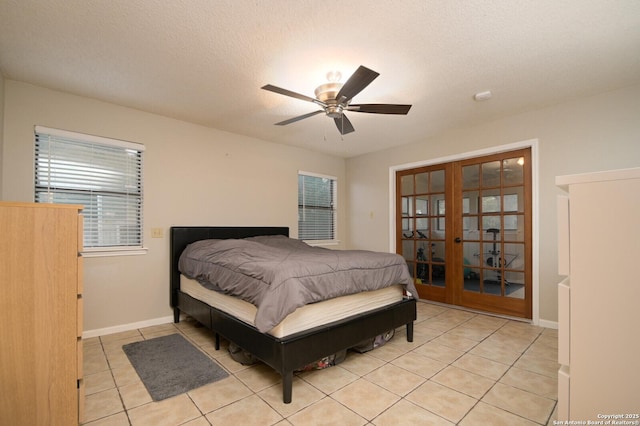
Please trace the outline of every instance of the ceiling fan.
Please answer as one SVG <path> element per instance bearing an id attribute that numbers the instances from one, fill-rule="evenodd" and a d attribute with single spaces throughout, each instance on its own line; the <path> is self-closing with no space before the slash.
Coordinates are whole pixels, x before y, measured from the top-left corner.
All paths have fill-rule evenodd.
<path id="1" fill-rule="evenodd" d="M 287 125 L 324 112 L 328 117 L 333 118 L 340 133 L 344 135 L 354 131 L 353 125 L 345 115 L 345 111 L 381 114 L 399 114 L 406 115 L 412 105 L 390 104 L 351 104 L 352 98 L 360 92 L 374 80 L 380 74 L 361 65 L 355 72 L 344 84 L 339 82 L 340 73 L 331 73 L 327 74 L 329 82 L 318 86 L 315 90 L 316 99 L 292 91 L 268 84 L 262 87 L 262 89 L 314 103 L 323 109 L 295 117 L 275 124 L 280 125 Z"/>

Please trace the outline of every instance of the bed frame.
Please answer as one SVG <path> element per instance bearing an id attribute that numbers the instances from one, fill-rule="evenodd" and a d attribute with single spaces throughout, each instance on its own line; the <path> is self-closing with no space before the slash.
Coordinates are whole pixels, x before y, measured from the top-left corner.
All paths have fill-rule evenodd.
<path id="1" fill-rule="evenodd" d="M 205 239 L 243 238 L 262 235 L 289 235 L 289 229 L 284 227 L 171 227 L 170 234 L 170 300 L 174 313 L 174 322 L 179 323 L 181 313 L 187 314 L 215 333 L 215 350 L 220 348 L 220 336 L 236 344 L 262 361 L 282 375 L 283 403 L 290 403 L 292 399 L 292 384 L 294 371 L 320 359 L 345 349 L 355 346 L 363 341 L 406 324 L 407 341 L 413 342 L 413 322 L 416 318 L 416 301 L 412 298 L 408 298 L 394 304 L 281 338 L 260 332 L 254 327 L 228 314 L 191 297 L 180 290 L 180 274 L 178 268 L 179 257 L 187 245 L 193 242 Z"/>

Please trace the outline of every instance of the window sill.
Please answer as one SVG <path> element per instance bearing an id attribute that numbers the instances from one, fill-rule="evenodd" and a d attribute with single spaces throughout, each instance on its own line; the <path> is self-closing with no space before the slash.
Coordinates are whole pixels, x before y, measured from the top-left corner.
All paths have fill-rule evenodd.
<path id="1" fill-rule="evenodd" d="M 86 249 L 82 252 L 82 256 L 87 258 L 92 257 L 104 257 L 121 256 L 142 255 L 147 254 L 149 248 L 145 247 L 117 247 L 119 248 Z"/>

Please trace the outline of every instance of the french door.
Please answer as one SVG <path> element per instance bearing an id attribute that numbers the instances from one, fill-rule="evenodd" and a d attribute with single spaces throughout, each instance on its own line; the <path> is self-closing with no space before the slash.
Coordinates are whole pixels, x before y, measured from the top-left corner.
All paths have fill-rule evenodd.
<path id="1" fill-rule="evenodd" d="M 396 172 L 396 249 L 406 260 L 415 282 L 420 298 L 502 314 L 526 318 L 532 317 L 531 184 L 531 156 L 528 148 L 488 156 L 400 171 Z"/>

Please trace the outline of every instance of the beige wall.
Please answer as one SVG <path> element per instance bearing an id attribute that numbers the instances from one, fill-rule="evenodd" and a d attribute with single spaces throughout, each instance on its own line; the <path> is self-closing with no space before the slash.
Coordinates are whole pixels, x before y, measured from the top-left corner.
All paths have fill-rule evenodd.
<path id="1" fill-rule="evenodd" d="M 137 256 L 91 258 L 85 259 L 85 330 L 97 330 L 170 316 L 168 282 L 168 228 L 172 225 L 272 225 L 289 226 L 296 237 L 297 170 L 302 170 L 337 176 L 339 180 L 341 247 L 389 251 L 389 169 L 396 166 L 458 155 L 532 139 L 538 139 L 539 167 L 537 173 L 539 189 L 538 216 L 539 266 L 540 320 L 557 321 L 556 272 L 555 197 L 559 192 L 553 183 L 556 175 L 640 166 L 640 86 L 589 97 L 463 129 L 457 129 L 421 142 L 345 160 L 223 132 L 131 109 L 7 80 L 0 87 L 0 100 L 4 92 L 4 126 L 0 139 L 4 141 L 0 183 L 0 198 L 4 200 L 33 201 L 33 125 L 40 125 L 145 143 L 145 190 L 144 235 L 149 254 Z M 165 239 L 150 239 L 151 227 L 165 228 Z"/>
<path id="2" fill-rule="evenodd" d="M 555 176 L 560 175 L 640 166 L 640 85 L 624 89 L 575 100 L 543 109 L 516 115 L 473 127 L 453 130 L 434 138 L 390 150 L 364 155 L 347 161 L 348 198 L 349 214 L 347 223 L 349 248 L 364 248 L 376 250 L 388 250 L 390 246 L 389 221 L 389 171 L 391 167 L 452 156 L 462 156 L 466 153 L 533 139 L 538 139 L 539 167 L 537 171 L 539 192 L 538 204 L 534 206 L 539 216 L 539 228 L 535 230 L 539 243 L 538 257 L 539 263 L 539 316 L 542 321 L 557 321 L 557 298 L 556 285 L 558 281 L 556 255 L 556 196 L 560 192 L 555 186 Z M 615 210 L 612 208 L 611 220 L 615 220 Z M 611 282 L 602 284 L 610 287 Z M 608 287 L 607 291 L 616 291 Z"/>
<path id="3" fill-rule="evenodd" d="M 5 84 L 5 156 L 2 163 L 3 185 L 2 200 L 33 201 L 33 166 L 34 124 L 142 143 L 146 146 L 144 164 L 144 242 L 148 249 L 147 255 L 92 258 L 85 258 L 85 331 L 97 330 L 171 316 L 169 304 L 169 251 L 168 228 L 172 225 L 253 225 L 289 226 L 293 237 L 297 237 L 297 171 L 301 170 L 336 176 L 339 182 L 339 205 L 345 206 L 345 163 L 342 159 L 228 133 L 135 110 L 8 80 Z M 165 238 L 151 239 L 151 228 L 164 228 Z M 342 210 L 338 221 L 345 223 L 347 210 Z"/>

